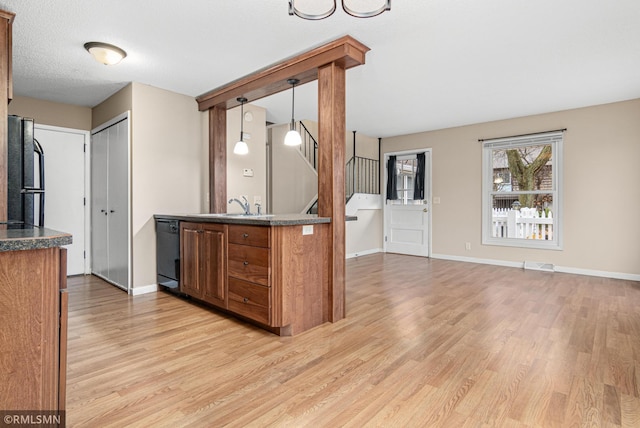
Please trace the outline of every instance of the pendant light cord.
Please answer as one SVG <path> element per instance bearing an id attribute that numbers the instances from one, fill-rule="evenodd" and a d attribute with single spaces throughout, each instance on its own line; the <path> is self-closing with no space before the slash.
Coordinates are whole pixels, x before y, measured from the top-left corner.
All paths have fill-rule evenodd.
<path id="1" fill-rule="evenodd" d="M 295 109 L 295 88 L 296 82 L 292 83 L 292 117 L 291 121 L 290 130 L 294 130 L 295 128 L 295 121 L 294 117 Z"/>

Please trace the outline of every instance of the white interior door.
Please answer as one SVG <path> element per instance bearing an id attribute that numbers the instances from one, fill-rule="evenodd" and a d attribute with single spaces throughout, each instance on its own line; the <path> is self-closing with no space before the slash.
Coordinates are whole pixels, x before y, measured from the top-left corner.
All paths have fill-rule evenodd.
<path id="1" fill-rule="evenodd" d="M 405 153 L 396 155 L 397 199 L 392 200 L 386 199 L 385 210 L 385 251 L 409 255 L 430 257 L 430 190 L 431 162 L 430 151 L 425 151 L 424 198 L 417 200 L 413 200 L 417 164 L 416 153 Z"/>
<path id="2" fill-rule="evenodd" d="M 45 164 L 45 227 L 69 233 L 73 235 L 73 243 L 67 246 L 67 271 L 68 275 L 84 274 L 88 272 L 85 260 L 87 217 L 85 202 L 86 168 L 85 152 L 84 148 L 90 134 L 86 131 L 40 125 L 35 124 L 34 135 L 43 148 Z"/>
<path id="3" fill-rule="evenodd" d="M 129 289 L 129 243 L 128 238 L 129 214 L 128 169 L 129 165 L 128 118 L 106 129 L 109 133 L 108 156 L 108 223 L 109 245 L 108 251 L 109 269 L 109 279 L 125 289 Z"/>
<path id="4" fill-rule="evenodd" d="M 108 134 L 103 132 L 92 135 L 91 140 L 91 254 L 91 269 L 93 273 L 108 279 L 108 229 L 107 224 L 108 218 L 107 183 L 108 177 L 107 170 L 108 160 L 107 156 L 108 150 Z"/>
<path id="5" fill-rule="evenodd" d="M 91 206 L 92 218 L 92 272 L 123 289 L 130 290 L 130 275 L 129 190 L 129 116 L 125 114 L 94 130 L 92 135 L 91 172 L 92 202 Z"/>

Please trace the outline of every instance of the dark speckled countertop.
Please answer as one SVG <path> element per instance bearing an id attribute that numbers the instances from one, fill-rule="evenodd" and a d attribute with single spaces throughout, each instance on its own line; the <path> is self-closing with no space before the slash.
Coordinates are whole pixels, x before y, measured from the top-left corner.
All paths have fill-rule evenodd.
<path id="1" fill-rule="evenodd" d="M 72 235 L 50 229 L 31 226 L 26 226 L 8 225 L 4 223 L 0 223 L 0 252 L 40 249 L 56 247 L 72 244 Z"/>
<path id="2" fill-rule="evenodd" d="M 156 214 L 153 218 L 160 219 L 164 219 L 197 222 L 204 222 L 234 224 L 259 225 L 268 226 L 281 226 L 330 223 L 332 218 L 326 217 L 318 217 L 317 215 L 299 214 L 256 215 L 226 214 L 172 214 L 168 215 Z"/>

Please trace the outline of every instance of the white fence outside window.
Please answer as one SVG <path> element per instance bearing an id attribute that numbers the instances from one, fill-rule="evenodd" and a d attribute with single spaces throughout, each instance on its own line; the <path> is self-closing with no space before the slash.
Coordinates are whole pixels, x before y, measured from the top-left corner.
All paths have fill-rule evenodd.
<path id="1" fill-rule="evenodd" d="M 494 208 L 492 216 L 492 237 L 503 238 L 535 239 L 544 240 L 553 240 L 553 228 L 554 220 L 551 211 L 541 212 L 534 208 L 525 208 L 518 209 L 520 210 Z"/>

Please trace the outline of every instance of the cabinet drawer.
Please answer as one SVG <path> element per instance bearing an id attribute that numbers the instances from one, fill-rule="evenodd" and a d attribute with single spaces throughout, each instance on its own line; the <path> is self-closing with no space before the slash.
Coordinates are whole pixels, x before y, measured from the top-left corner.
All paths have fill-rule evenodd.
<path id="1" fill-rule="evenodd" d="M 228 242 L 237 244 L 264 247 L 270 247 L 270 228 L 261 226 L 230 225 L 229 224 L 228 235 Z"/>
<path id="2" fill-rule="evenodd" d="M 265 324 L 270 324 L 270 288 L 234 278 L 229 278 L 228 285 L 228 309 L 238 314 Z"/>
<path id="3" fill-rule="evenodd" d="M 269 248 L 264 248 L 233 244 L 229 244 L 228 249 L 228 275 L 241 279 L 267 286 L 269 285 Z"/>

